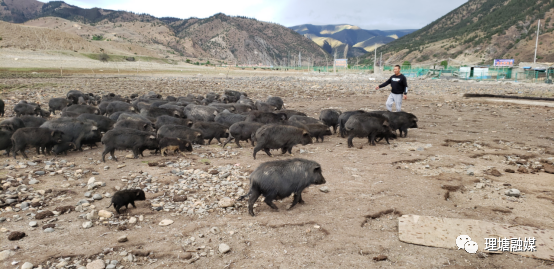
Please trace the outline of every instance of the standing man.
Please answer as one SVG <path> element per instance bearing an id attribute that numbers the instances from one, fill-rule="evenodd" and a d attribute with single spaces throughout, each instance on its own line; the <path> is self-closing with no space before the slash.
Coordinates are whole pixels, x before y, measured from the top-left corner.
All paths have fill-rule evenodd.
<path id="1" fill-rule="evenodd" d="M 389 78 L 386 82 L 376 87 L 375 90 L 385 87 L 390 84 L 392 88 L 391 94 L 389 96 L 386 102 L 386 106 L 387 110 L 392 112 L 392 104 L 395 103 L 396 105 L 396 111 L 399 112 L 401 111 L 402 102 L 402 98 L 407 99 L 408 86 L 406 77 L 402 74 L 400 72 L 401 69 L 399 65 L 394 66 L 394 75 Z"/>

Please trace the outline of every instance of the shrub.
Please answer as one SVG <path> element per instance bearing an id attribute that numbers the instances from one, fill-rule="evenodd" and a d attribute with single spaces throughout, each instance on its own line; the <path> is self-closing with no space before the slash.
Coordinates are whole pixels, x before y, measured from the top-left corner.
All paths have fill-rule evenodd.
<path id="1" fill-rule="evenodd" d="M 186 63 L 191 63 L 191 60 L 190 59 L 186 59 Z"/>
<path id="2" fill-rule="evenodd" d="M 93 35 L 92 40 L 99 41 L 103 40 L 103 36 L 101 35 Z"/>
<path id="3" fill-rule="evenodd" d="M 442 60 L 444 61 L 441 61 L 440 65 L 442 66 L 446 69 L 448 66 L 448 61 L 446 60 Z"/>
<path id="4" fill-rule="evenodd" d="M 126 57 L 126 60 L 129 61 L 135 61 L 135 58 L 133 57 Z"/>
<path id="5" fill-rule="evenodd" d="M 103 62 L 108 62 L 110 57 L 109 56 L 109 55 L 105 53 L 102 53 L 98 55 L 98 60 L 102 61 Z"/>
<path id="6" fill-rule="evenodd" d="M 0 35 L 0 40 L 1 42 L 2 38 Z"/>

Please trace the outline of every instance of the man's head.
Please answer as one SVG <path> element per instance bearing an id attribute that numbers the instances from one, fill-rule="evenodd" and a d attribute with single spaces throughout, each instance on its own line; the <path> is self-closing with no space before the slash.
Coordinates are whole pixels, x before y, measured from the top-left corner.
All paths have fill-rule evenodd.
<path id="1" fill-rule="evenodd" d="M 395 65 L 393 70 L 395 75 L 397 75 L 397 77 L 400 73 L 401 67 L 399 65 Z"/>

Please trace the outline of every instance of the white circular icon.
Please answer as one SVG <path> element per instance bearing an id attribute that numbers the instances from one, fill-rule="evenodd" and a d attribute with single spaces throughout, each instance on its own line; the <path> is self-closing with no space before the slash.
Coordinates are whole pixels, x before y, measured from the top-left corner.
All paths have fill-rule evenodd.
<path id="1" fill-rule="evenodd" d="M 471 241 L 471 238 L 467 235 L 459 235 L 456 239 L 456 244 L 459 250 L 460 249 L 464 249 L 465 247 L 465 243 Z"/>
<path id="2" fill-rule="evenodd" d="M 467 243 L 466 241 L 464 248 L 468 253 L 475 254 L 477 252 L 478 248 L 478 244 L 476 242 L 472 241 L 468 241 Z"/>

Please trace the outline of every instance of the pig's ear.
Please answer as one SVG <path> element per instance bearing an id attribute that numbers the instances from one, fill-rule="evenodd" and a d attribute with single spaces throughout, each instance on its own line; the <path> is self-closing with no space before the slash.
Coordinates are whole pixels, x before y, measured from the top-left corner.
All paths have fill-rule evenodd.
<path id="1" fill-rule="evenodd" d="M 137 192 L 136 196 L 140 196 L 140 190 L 138 191 Z"/>
<path id="2" fill-rule="evenodd" d="M 144 124 L 143 128 L 144 127 L 146 129 L 148 125 L 149 124 Z"/>
<path id="3" fill-rule="evenodd" d="M 187 143 L 186 142 L 185 147 L 189 147 L 190 145 L 191 144 Z"/>
<path id="4" fill-rule="evenodd" d="M 155 139 L 156 137 L 154 135 L 150 135 L 149 139 L 150 138 L 151 139 Z"/>
<path id="5" fill-rule="evenodd" d="M 386 119 L 383 123 L 383 126 L 387 126 L 388 128 L 389 124 L 388 119 L 387 121 Z"/>
<path id="6" fill-rule="evenodd" d="M 52 131 L 51 134 L 51 136 L 54 136 L 55 132 L 56 131 Z"/>
<path id="7" fill-rule="evenodd" d="M 309 136 L 309 135 L 308 131 L 304 130 L 303 132 L 303 136 Z"/>
<path id="8" fill-rule="evenodd" d="M 315 173 L 321 173 L 321 167 L 320 166 L 316 166 L 313 171 Z"/>

